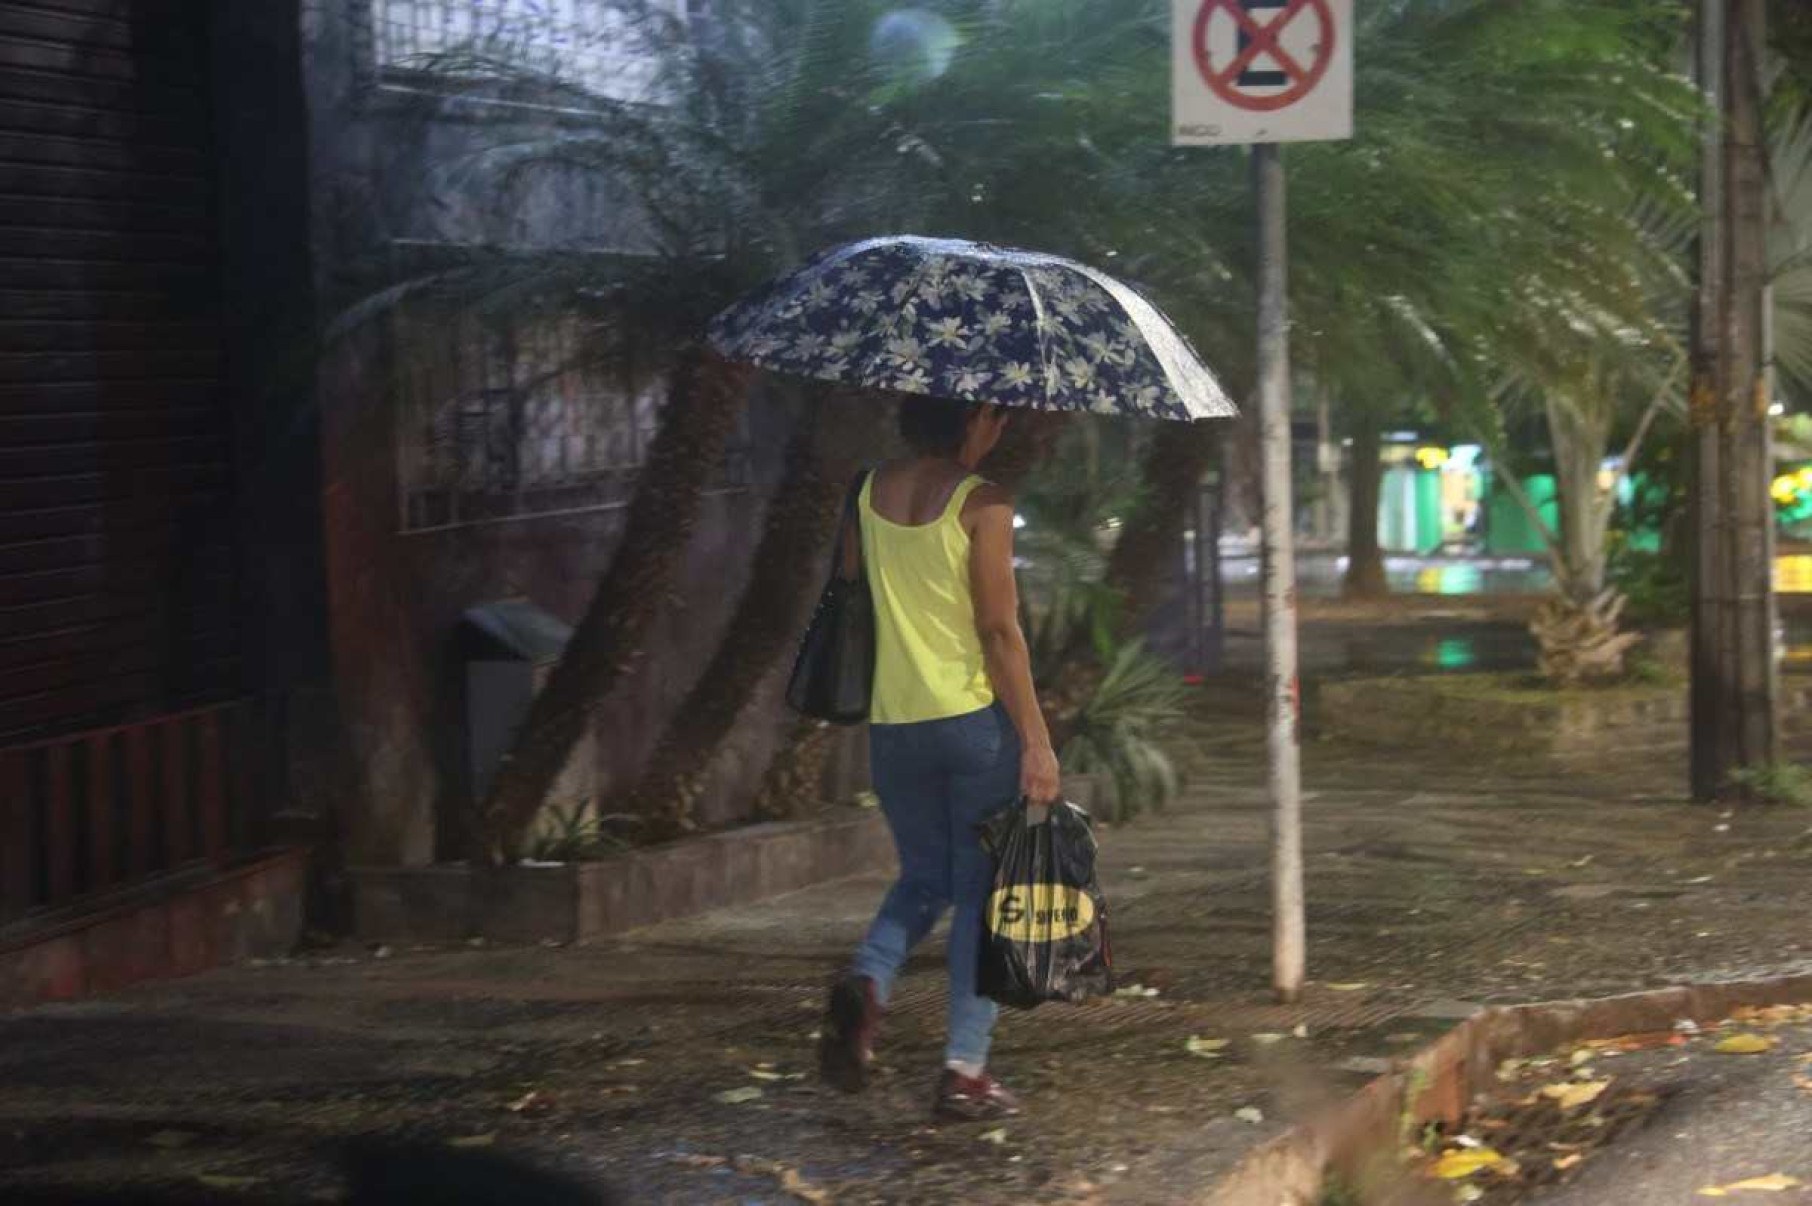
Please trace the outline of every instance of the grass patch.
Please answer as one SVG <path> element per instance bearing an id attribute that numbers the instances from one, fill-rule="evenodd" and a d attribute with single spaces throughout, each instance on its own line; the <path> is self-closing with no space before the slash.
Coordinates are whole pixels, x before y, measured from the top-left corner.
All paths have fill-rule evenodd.
<path id="1" fill-rule="evenodd" d="M 1777 763 L 1764 766 L 1740 768 L 1731 774 L 1732 785 L 1769 802 L 1800 807 L 1812 807 L 1812 772 L 1802 765 L 1794 763 Z"/>
<path id="2" fill-rule="evenodd" d="M 1432 692 L 1458 698 L 1495 702 L 1530 704 L 1576 699 L 1607 700 L 1635 700 L 1646 699 L 1684 689 L 1685 680 L 1657 666 L 1636 680 L 1603 685 L 1557 688 L 1535 675 L 1526 673 L 1447 675 L 1413 680 Z"/>

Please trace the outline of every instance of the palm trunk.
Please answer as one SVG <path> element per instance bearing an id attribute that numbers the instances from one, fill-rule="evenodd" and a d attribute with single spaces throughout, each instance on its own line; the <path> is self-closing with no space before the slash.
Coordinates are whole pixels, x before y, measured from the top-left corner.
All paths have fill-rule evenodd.
<path id="1" fill-rule="evenodd" d="M 480 832 L 488 858 L 514 858 L 553 784 L 565 766 L 598 704 L 640 655 L 645 632 L 668 595 L 700 513 L 705 489 L 719 462 L 743 399 L 747 371 L 714 358 L 686 361 L 675 375 L 669 400 L 626 516 L 623 539 L 562 657 L 537 696 L 480 812 Z"/>
<path id="2" fill-rule="evenodd" d="M 768 764 L 754 802 L 753 814 L 765 820 L 782 820 L 796 818 L 821 803 L 830 753 L 839 730 L 827 722 L 801 717 L 795 724 L 785 744 Z"/>
<path id="3" fill-rule="evenodd" d="M 791 444 L 783 478 L 769 506 L 762 539 L 755 553 L 752 573 L 714 655 L 670 721 L 642 775 L 617 811 L 641 818 L 647 837 L 670 837 L 691 829 L 694 806 L 711 761 L 765 676 L 798 639 L 800 619 L 819 580 L 813 569 L 836 528 L 848 476 L 838 457 L 826 457 L 821 424 L 837 420 L 820 414 L 824 405 L 816 399 Z"/>
<path id="4" fill-rule="evenodd" d="M 1599 473 L 1607 451 L 1608 421 L 1551 396 L 1546 407 L 1550 440 L 1556 465 L 1557 502 L 1560 516 L 1561 560 L 1566 569 L 1559 585 L 1563 594 L 1581 605 L 1593 599 L 1604 589 L 1606 566 L 1606 538 L 1611 509 L 1601 497 Z"/>
<path id="5" fill-rule="evenodd" d="M 1217 434 L 1209 424 L 1199 423 L 1160 432 L 1145 455 L 1142 475 L 1147 488 L 1123 528 L 1107 563 L 1104 582 L 1121 600 L 1120 626 L 1124 635 L 1136 634 L 1158 601 L 1174 569 L 1186 526 L 1194 512 L 1195 496 L 1218 448 Z M 1041 703 L 1057 750 L 1062 751 L 1086 702 L 1094 695 L 1104 672 L 1084 630 L 1066 653 L 1051 681 L 1038 684 Z"/>
<path id="6" fill-rule="evenodd" d="M 1353 432 L 1348 542 L 1348 566 L 1343 585 L 1343 594 L 1349 599 L 1374 599 L 1386 597 L 1390 593 L 1378 531 L 1383 471 L 1382 458 L 1382 436 L 1380 425 L 1370 415 L 1361 415 Z"/>
<path id="7" fill-rule="evenodd" d="M 1197 423 L 1161 430 L 1146 454 L 1142 474 L 1146 490 L 1123 528 L 1107 564 L 1105 581 L 1122 599 L 1121 626 L 1126 633 L 1136 633 L 1158 601 L 1175 567 L 1190 516 L 1194 513 L 1196 494 L 1218 448 L 1217 432 L 1210 423 Z"/>

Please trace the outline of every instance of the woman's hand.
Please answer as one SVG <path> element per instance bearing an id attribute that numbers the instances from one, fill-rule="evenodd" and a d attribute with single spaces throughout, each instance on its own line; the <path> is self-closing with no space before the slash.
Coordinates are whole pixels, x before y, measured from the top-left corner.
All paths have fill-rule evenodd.
<path id="1" fill-rule="evenodd" d="M 1058 760 L 1050 743 L 1027 744 L 1022 753 L 1020 790 L 1024 802 L 1029 805 L 1050 805 L 1061 801 L 1061 774 Z"/>

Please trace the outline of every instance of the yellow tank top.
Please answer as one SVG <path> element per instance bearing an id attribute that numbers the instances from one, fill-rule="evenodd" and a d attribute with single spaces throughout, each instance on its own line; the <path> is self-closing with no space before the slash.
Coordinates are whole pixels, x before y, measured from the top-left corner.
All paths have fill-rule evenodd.
<path id="1" fill-rule="evenodd" d="M 983 479 L 972 475 L 957 486 L 939 519 L 923 525 L 899 525 L 877 514 L 872 503 L 872 473 L 860 494 L 861 533 L 867 574 L 876 610 L 877 657 L 870 720 L 879 724 L 916 723 L 967 714 L 990 706 L 995 701 L 975 623 L 970 574 L 970 538 L 961 521 L 964 504 Z"/>

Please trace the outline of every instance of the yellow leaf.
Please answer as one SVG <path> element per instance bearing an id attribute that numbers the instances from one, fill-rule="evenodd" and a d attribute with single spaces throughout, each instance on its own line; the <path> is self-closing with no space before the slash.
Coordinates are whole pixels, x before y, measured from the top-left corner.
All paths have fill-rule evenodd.
<path id="1" fill-rule="evenodd" d="M 783 1191 L 804 1202 L 817 1206 L 830 1206 L 832 1199 L 827 1191 L 808 1182 L 795 1169 L 787 1168 L 780 1175 L 780 1186 Z"/>
<path id="2" fill-rule="evenodd" d="M 484 1133 L 454 1138 L 448 1141 L 449 1146 L 456 1148 L 480 1148 L 493 1146 L 497 1137 L 495 1132 Z"/>
<path id="3" fill-rule="evenodd" d="M 715 1094 L 713 1100 L 720 1103 L 733 1105 L 744 1104 L 759 1100 L 764 1096 L 764 1091 L 757 1087 L 750 1086 L 728 1090 Z"/>
<path id="4" fill-rule="evenodd" d="M 1508 1176 L 1514 1175 L 1518 1169 L 1516 1162 L 1508 1159 L 1488 1145 L 1474 1148 L 1449 1150 L 1436 1160 L 1430 1170 L 1434 1176 L 1444 1179 L 1455 1180 L 1465 1179 L 1482 1170 L 1489 1170 Z"/>
<path id="5" fill-rule="evenodd" d="M 1338 982 L 1325 985 L 1329 990 L 1343 993 L 1361 991 L 1370 987 L 1369 983 L 1361 982 Z"/>
<path id="6" fill-rule="evenodd" d="M 1724 1187 L 1728 1192 L 1746 1191 L 1769 1192 L 1781 1192 L 1799 1187 L 1803 1184 L 1799 1179 L 1784 1174 L 1774 1173 L 1731 1184 Z"/>
<path id="7" fill-rule="evenodd" d="M 1564 1171 L 1579 1164 L 1584 1158 L 1582 1153 L 1576 1152 L 1553 1158 L 1553 1167 L 1557 1170 Z"/>
<path id="8" fill-rule="evenodd" d="M 1185 1049 L 1188 1053 L 1204 1058 L 1216 1058 L 1231 1044 L 1229 1039 L 1193 1036 L 1186 1040 Z"/>
<path id="9" fill-rule="evenodd" d="M 1556 1102 L 1562 1111 L 1568 1111 L 1596 1100 L 1609 1086 L 1610 1080 L 1558 1083 L 1545 1086 L 1540 1095 Z"/>
<path id="10" fill-rule="evenodd" d="M 1730 1054 L 1755 1054 L 1767 1052 L 1775 1046 L 1777 1039 L 1745 1032 L 1726 1036 L 1714 1045 L 1715 1052 Z"/>
<path id="11" fill-rule="evenodd" d="M 1775 1173 L 1721 1186 L 1707 1186 L 1696 1191 L 1699 1197 L 1726 1197 L 1738 1192 L 1782 1192 L 1799 1187 L 1804 1183 L 1791 1176 Z"/>

